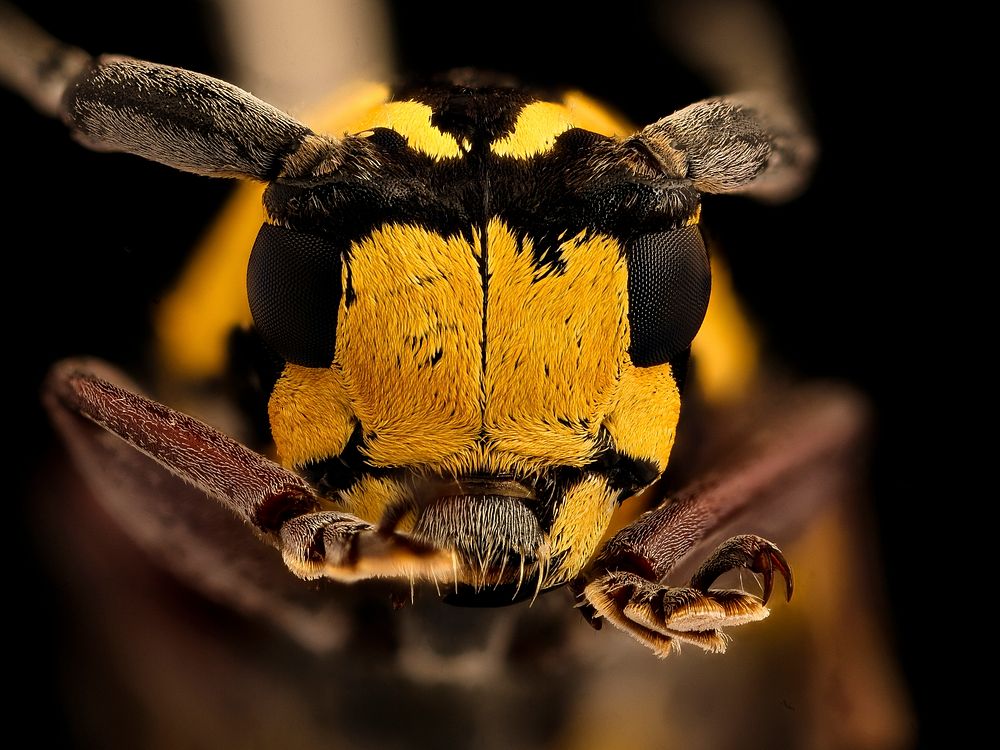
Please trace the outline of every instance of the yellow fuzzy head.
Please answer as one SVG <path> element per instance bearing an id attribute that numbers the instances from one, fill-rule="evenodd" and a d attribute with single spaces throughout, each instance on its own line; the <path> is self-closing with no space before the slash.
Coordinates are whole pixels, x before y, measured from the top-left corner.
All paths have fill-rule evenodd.
<path id="1" fill-rule="evenodd" d="M 653 173 L 641 148 L 631 149 L 611 118 L 577 95 L 542 98 L 500 85 L 470 86 L 467 82 L 410 89 L 373 111 L 363 131 L 344 140 L 334 163 L 316 163 L 272 183 L 264 196 L 268 220 L 258 237 L 249 264 L 248 293 L 255 326 L 265 344 L 286 363 L 269 399 L 270 426 L 281 461 L 300 470 L 340 508 L 454 554 L 456 581 L 483 593 L 555 586 L 574 578 L 595 551 L 618 505 L 657 479 L 667 465 L 680 410 L 679 379 L 709 298 L 709 265 L 698 225 L 698 194 L 685 181 Z"/>

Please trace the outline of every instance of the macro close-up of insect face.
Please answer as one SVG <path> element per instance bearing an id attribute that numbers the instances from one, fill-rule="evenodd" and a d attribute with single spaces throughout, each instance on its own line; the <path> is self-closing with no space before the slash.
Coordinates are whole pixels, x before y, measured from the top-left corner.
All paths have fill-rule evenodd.
<path id="1" fill-rule="evenodd" d="M 123 561 L 138 553 L 199 595 L 267 623 L 316 658 L 371 677 L 372 664 L 404 676 L 407 684 L 477 684 L 520 651 L 525 627 L 568 652 L 578 648 L 558 612 L 576 609 L 595 630 L 608 623 L 662 659 L 688 643 L 710 653 L 726 651 L 730 628 L 765 619 L 773 589 L 791 601 L 796 556 L 778 548 L 801 538 L 842 539 L 833 519 L 856 489 L 869 412 L 863 399 L 844 385 L 769 376 L 758 339 L 703 217 L 706 200 L 732 193 L 778 205 L 802 193 L 818 151 L 790 92 L 769 87 L 701 99 L 640 126 L 573 87 L 524 84 L 504 74 L 466 68 L 355 86 L 295 116 L 218 77 L 129 56 L 95 55 L 57 41 L 17 11 L 1 6 L 1 80 L 93 151 L 128 153 L 182 172 L 243 180 L 187 265 L 158 300 L 153 316 L 155 373 L 141 384 L 101 358 L 72 356 L 54 363 L 42 384 L 44 406 L 95 506 L 127 540 Z M 830 572 L 843 568 L 851 546 L 830 540 L 802 555 L 809 611 Z M 446 604 L 498 613 L 487 625 L 446 614 Z M 83 552 L 81 570 L 136 567 Z M 862 617 L 852 637 L 877 644 L 878 628 Z M 568 708 L 523 746 L 548 742 Z M 361 658 L 353 643 L 376 643 L 379 656 Z M 449 652 L 468 637 L 477 644 L 462 658 Z M 154 669 L 135 685 L 166 684 Z M 168 612 L 152 598 L 135 612 Z M 564 671 L 589 659 L 561 657 Z"/>
<path id="2" fill-rule="evenodd" d="M 209 490 L 234 482 L 220 497 L 234 512 L 276 542 L 288 567 L 300 577 L 345 580 L 398 577 L 455 586 L 455 596 L 509 601 L 574 580 L 593 556 L 618 506 L 655 481 L 667 466 L 679 417 L 681 375 L 709 303 L 712 273 L 699 222 L 700 194 L 741 189 L 794 162 L 753 109 L 734 100 L 714 99 L 690 106 L 633 134 L 608 134 L 608 115 L 577 94 L 546 101 L 506 82 L 460 78 L 391 93 L 343 137 L 321 135 L 229 84 L 184 70 L 124 58 L 100 58 L 70 82 L 60 104 L 63 119 L 95 146 L 125 150 L 195 173 L 269 181 L 262 198 L 266 217 L 248 257 L 247 300 L 254 325 L 245 335 L 273 364 L 273 373 L 258 372 L 278 458 L 308 480 L 309 490 L 277 492 L 254 476 L 233 476 L 240 457 L 223 453 L 214 466 L 198 454 L 204 428 L 181 427 L 170 417 L 137 419 L 127 398 L 88 376 L 85 365 L 63 364 L 52 381 L 61 408 L 68 407 L 121 435 L 169 469 Z M 775 546 L 757 537 L 736 537 L 718 550 L 690 588 L 661 587 L 643 574 L 668 567 L 686 539 L 654 514 L 621 533 L 671 539 L 616 549 L 582 584 L 584 602 L 666 655 L 673 637 L 721 649 L 720 627 L 762 618 L 766 612 L 755 597 L 707 590 L 719 573 L 740 566 L 765 574 L 768 591 L 774 566 L 791 581 L 786 561 Z M 179 455 L 174 442 L 194 450 Z"/>

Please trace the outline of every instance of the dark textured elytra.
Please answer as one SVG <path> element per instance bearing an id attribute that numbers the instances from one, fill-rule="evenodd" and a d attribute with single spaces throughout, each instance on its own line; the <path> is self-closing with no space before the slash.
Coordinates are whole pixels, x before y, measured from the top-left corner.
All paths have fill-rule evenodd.
<path id="1" fill-rule="evenodd" d="M 341 295 L 342 254 L 339 248 L 325 238 L 265 223 L 259 231 L 248 263 L 247 280 L 248 300 L 255 325 L 267 345 L 289 362 L 308 367 L 328 367 L 334 359 L 337 317 Z"/>
<path id="2" fill-rule="evenodd" d="M 706 314 L 711 290 L 711 268 L 699 226 L 693 225 L 670 231 L 640 236 L 627 245 L 629 316 L 631 339 L 629 352 L 634 364 L 641 367 L 666 363 L 688 349 Z"/>

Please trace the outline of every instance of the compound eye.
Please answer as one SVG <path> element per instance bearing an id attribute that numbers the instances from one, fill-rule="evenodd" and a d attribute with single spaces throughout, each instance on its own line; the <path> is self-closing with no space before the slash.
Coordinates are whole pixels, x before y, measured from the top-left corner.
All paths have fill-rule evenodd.
<path id="1" fill-rule="evenodd" d="M 251 253 L 247 273 L 247 293 L 254 324 L 267 344 L 290 363 L 310 367 L 328 367 L 334 359 L 337 317 L 341 294 L 342 255 L 338 248 L 322 237 L 264 223 L 258 234 Z"/>
<path id="2" fill-rule="evenodd" d="M 707 310 L 711 287 L 710 264 L 703 238 L 697 224 L 679 229 L 640 236 L 626 247 L 628 274 L 629 319 L 631 336 L 629 353 L 635 366 L 646 367 L 669 362 L 687 349 L 701 326 Z"/>

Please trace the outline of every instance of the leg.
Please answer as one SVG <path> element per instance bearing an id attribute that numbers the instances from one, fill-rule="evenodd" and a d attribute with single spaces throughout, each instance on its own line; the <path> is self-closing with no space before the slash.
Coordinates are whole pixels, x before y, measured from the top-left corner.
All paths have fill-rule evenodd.
<path id="1" fill-rule="evenodd" d="M 132 446 L 65 405 L 58 392 L 67 387 L 66 377 L 75 369 L 86 369 L 122 384 L 121 374 L 96 361 L 61 364 L 51 375 L 44 398 L 53 423 L 66 446 L 85 489 L 81 488 L 79 478 L 60 478 L 56 481 L 70 487 L 48 502 L 51 512 L 59 511 L 58 525 L 86 536 L 113 522 L 126 539 L 161 567 L 209 599 L 271 623 L 310 650 L 321 653 L 338 648 L 348 628 L 340 604 L 290 575 L 278 556 L 257 542 L 246 525 L 220 503 L 207 499 L 202 489 L 174 474 Z M 98 512 L 80 504 L 88 493 L 110 521 L 100 522 Z M 111 544 L 115 550 L 129 547 Z"/>
<path id="2" fill-rule="evenodd" d="M 864 426 L 864 408 L 851 393 L 834 389 L 816 388 L 783 395 L 767 411 L 767 419 L 753 421 L 754 429 L 740 442 L 751 447 L 710 474 L 708 478 L 644 515 L 612 537 L 574 586 L 584 614 L 597 627 L 603 617 L 665 657 L 677 642 L 690 642 L 711 651 L 723 651 L 727 643 L 720 629 L 765 618 L 775 569 L 786 579 L 786 596 L 792 596 L 791 570 L 779 548 L 757 535 L 740 535 L 723 542 L 693 574 L 685 587 L 663 585 L 662 580 L 690 557 L 693 550 L 735 523 L 748 523 L 748 517 L 775 518 L 786 527 L 808 517 L 815 506 L 831 499 L 831 477 L 853 465 L 854 448 Z M 711 584 L 723 573 L 743 567 L 764 577 L 764 593 L 761 599 L 739 591 L 710 589 Z"/>
<path id="3" fill-rule="evenodd" d="M 82 416 L 120 438 L 170 471 L 220 501 L 236 515 L 273 543 L 282 524 L 290 517 L 318 509 L 320 501 L 301 478 L 224 435 L 206 424 L 148 399 L 112 382 L 125 380 L 122 375 L 109 366 L 90 360 L 68 360 L 56 365 L 47 381 L 46 398 L 49 408 L 59 407 Z"/>
<path id="4" fill-rule="evenodd" d="M 158 516 L 144 534 L 153 536 L 177 522 L 197 528 L 200 522 L 171 517 L 172 510 L 200 515 L 205 495 L 209 495 L 271 545 L 280 549 L 287 567 L 302 578 L 327 577 L 346 581 L 389 575 L 435 576 L 448 581 L 452 570 L 451 557 L 418 544 L 401 535 L 381 532 L 355 516 L 330 509 L 334 502 L 317 496 L 303 479 L 203 423 L 115 384 L 126 380 L 110 366 L 94 361 L 71 360 L 56 365 L 47 383 L 46 401 L 55 421 L 66 436 L 83 475 L 99 494 L 118 498 L 119 515 L 150 515 L 144 511 L 156 505 Z M 174 478 L 184 479 L 186 495 L 193 484 L 195 499 L 187 504 L 171 504 L 180 484 Z M 116 465 L 116 482 L 107 481 L 108 455 Z M 108 432 L 82 430 L 80 416 Z M 153 461 L 132 455 L 134 449 Z M 122 438 L 122 444 L 106 433 Z M 244 544 L 255 544 L 248 536 Z"/>

